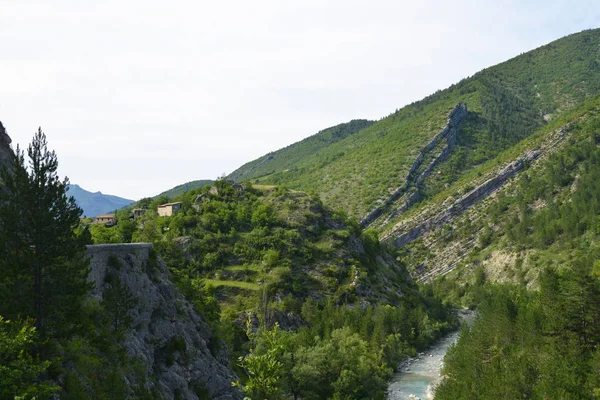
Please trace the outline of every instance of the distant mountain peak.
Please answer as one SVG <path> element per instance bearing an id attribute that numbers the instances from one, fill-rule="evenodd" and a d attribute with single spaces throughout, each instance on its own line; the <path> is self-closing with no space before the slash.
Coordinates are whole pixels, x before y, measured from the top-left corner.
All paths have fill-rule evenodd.
<path id="1" fill-rule="evenodd" d="M 82 208 L 85 216 L 92 217 L 120 209 L 134 202 L 134 200 L 127 199 L 112 195 L 106 195 L 99 191 L 95 192 L 91 192 L 84 189 L 80 186 L 76 184 L 70 184 L 69 187 L 68 194 L 74 197 L 78 206 Z"/>

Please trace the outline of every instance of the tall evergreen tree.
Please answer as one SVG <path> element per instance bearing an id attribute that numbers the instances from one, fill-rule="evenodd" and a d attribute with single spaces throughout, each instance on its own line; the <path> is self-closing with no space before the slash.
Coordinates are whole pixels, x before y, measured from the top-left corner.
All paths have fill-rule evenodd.
<path id="1" fill-rule="evenodd" d="M 87 280 L 89 269 L 85 256 L 85 245 L 91 242 L 89 232 L 79 229 L 79 221 L 82 211 L 76 204 L 74 198 L 67 195 L 68 179 L 60 180 L 57 173 L 58 162 L 55 152 L 48 150 L 46 136 L 39 128 L 27 150 L 29 165 L 25 166 L 25 156 L 18 146 L 10 170 L 2 169 L 0 179 L 5 185 L 0 190 L 0 267 L 0 314 L 10 319 L 25 317 L 35 317 L 35 326 L 42 337 L 66 334 L 74 327 L 81 302 L 91 287 Z"/>

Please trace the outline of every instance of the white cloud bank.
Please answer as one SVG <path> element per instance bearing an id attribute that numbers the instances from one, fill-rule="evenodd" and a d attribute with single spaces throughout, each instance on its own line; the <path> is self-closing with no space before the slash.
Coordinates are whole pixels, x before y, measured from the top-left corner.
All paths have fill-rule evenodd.
<path id="1" fill-rule="evenodd" d="M 152 195 L 189 180 L 215 177 L 265 153 L 301 139 L 327 127 L 356 118 L 376 119 L 480 70 L 568 34 L 600 26 L 600 10 L 594 1 L 567 2 L 517 1 L 311 1 L 117 1 L 89 2 L 76 0 L 48 1 L 8 0 L 0 8 L 0 117 L 14 141 L 25 147 L 40 124 L 48 135 L 50 146 L 58 152 L 61 173 L 88 190 L 97 190 L 135 199 Z"/>

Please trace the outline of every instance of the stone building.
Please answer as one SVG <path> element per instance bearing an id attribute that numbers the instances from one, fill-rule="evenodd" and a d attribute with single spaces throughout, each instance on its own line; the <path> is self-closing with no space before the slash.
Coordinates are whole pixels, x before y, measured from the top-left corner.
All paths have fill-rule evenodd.
<path id="1" fill-rule="evenodd" d="M 174 203 L 169 203 L 163 204 L 158 206 L 157 211 L 159 216 L 171 216 L 182 208 L 182 202 L 172 202 Z"/>
<path id="2" fill-rule="evenodd" d="M 116 224 L 116 215 L 114 214 L 100 214 L 95 217 L 94 222 L 103 224 L 108 227 Z"/>

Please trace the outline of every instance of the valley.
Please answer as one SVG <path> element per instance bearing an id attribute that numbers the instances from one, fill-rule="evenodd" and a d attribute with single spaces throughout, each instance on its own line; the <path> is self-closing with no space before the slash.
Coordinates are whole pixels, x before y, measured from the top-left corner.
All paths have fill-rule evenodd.
<path id="1" fill-rule="evenodd" d="M 304 140 L 250 161 L 222 179 L 189 181 L 153 197 L 133 201 L 89 192 L 58 178 L 56 155 L 51 150 L 40 127 L 26 153 L 15 152 L 3 124 L 0 128 L 0 181 L 0 375 L 0 398 L 123 399 L 402 399 L 414 396 L 439 399 L 554 398 L 595 399 L 600 395 L 600 53 L 600 28 L 573 34 L 486 69 L 376 120 L 356 119 L 324 129 Z M 83 202 L 100 196 L 111 215 L 110 220 L 80 218 L 101 211 Z"/>

